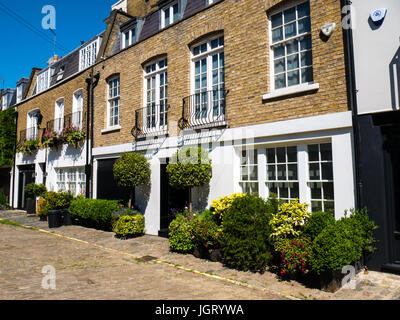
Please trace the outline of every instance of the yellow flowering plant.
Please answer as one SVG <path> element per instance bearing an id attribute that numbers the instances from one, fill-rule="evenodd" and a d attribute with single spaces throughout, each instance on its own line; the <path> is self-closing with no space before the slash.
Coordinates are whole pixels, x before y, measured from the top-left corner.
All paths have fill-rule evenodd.
<path id="1" fill-rule="evenodd" d="M 245 196 L 245 194 L 241 193 L 235 193 L 228 196 L 220 197 L 219 200 L 213 200 L 212 203 L 213 213 L 216 217 L 218 220 L 222 220 L 224 212 L 226 212 L 230 207 L 235 199 L 241 197 Z"/>
<path id="2" fill-rule="evenodd" d="M 307 209 L 309 205 L 299 203 L 298 199 L 295 200 L 288 203 L 281 204 L 278 212 L 272 215 L 272 219 L 269 221 L 273 231 L 270 236 L 276 240 L 284 238 L 293 238 L 301 236 L 301 228 L 308 220 L 311 216 Z"/>

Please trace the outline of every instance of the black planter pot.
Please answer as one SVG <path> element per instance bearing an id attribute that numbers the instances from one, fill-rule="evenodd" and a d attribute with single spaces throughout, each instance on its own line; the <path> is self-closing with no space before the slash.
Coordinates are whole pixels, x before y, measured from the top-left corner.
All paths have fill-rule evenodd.
<path id="1" fill-rule="evenodd" d="M 336 271 L 331 271 L 323 273 L 320 276 L 320 289 L 327 292 L 333 293 L 340 289 L 342 286 L 342 282 L 344 278 L 345 277 L 349 275 L 349 273 L 342 273 L 342 270 L 334 270 Z M 355 267 L 354 268 L 355 274 L 359 273 L 361 271 L 362 267 L 361 263 L 359 262 L 351 266 Z"/>
<path id="2" fill-rule="evenodd" d="M 221 249 L 213 249 L 209 254 L 209 260 L 211 260 L 213 262 L 221 262 L 222 260 L 222 256 Z"/>
<path id="3" fill-rule="evenodd" d="M 34 199 L 27 199 L 26 202 L 26 208 L 27 214 L 35 214 L 36 212 L 36 200 Z"/>
<path id="4" fill-rule="evenodd" d="M 47 221 L 47 217 L 44 215 L 40 215 L 39 218 L 40 221 Z"/>
<path id="5" fill-rule="evenodd" d="M 64 226 L 68 226 L 72 225 L 72 219 L 68 209 L 64 209 L 62 212 L 63 224 Z"/>
<path id="6" fill-rule="evenodd" d="M 52 211 L 48 211 L 47 215 L 48 219 L 48 224 L 49 228 L 57 228 L 61 226 L 62 226 L 62 219 L 60 210 L 50 210 Z"/>
<path id="7" fill-rule="evenodd" d="M 206 258 L 207 254 L 206 249 L 202 246 L 196 246 L 193 251 L 193 255 L 197 258 L 202 259 Z"/>

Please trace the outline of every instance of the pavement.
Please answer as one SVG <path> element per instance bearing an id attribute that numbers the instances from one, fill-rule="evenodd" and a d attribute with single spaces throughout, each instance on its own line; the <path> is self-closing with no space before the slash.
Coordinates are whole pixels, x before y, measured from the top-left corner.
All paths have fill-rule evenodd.
<path id="1" fill-rule="evenodd" d="M 360 273 L 354 278 L 354 286 L 341 289 L 335 293 L 329 293 L 313 288 L 308 287 L 296 281 L 281 281 L 277 275 L 272 272 L 259 273 L 243 272 L 227 268 L 221 263 L 198 259 L 193 256 L 174 253 L 169 250 L 168 239 L 147 235 L 138 238 L 123 240 L 115 238 L 114 233 L 77 226 L 65 226 L 55 229 L 49 229 L 47 222 L 40 221 L 35 215 L 28 215 L 23 211 L 0 211 L 0 300 L 7 300 L 400 300 L 400 276 L 387 273 L 369 271 L 368 274 Z M 8 221 L 12 221 L 18 225 L 3 224 Z"/>

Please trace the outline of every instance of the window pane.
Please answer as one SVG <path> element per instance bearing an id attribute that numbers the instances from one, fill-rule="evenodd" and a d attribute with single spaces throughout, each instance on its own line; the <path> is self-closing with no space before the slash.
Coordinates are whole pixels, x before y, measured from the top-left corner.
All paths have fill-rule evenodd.
<path id="1" fill-rule="evenodd" d="M 315 212 L 322 211 L 322 202 L 318 201 L 312 201 L 311 204 L 313 214 Z"/>
<path id="2" fill-rule="evenodd" d="M 299 84 L 299 71 L 297 70 L 298 71 L 290 72 L 288 74 L 288 86 L 290 86 Z"/>
<path id="3" fill-rule="evenodd" d="M 283 44 L 281 44 L 274 47 L 274 58 L 276 58 L 283 57 L 285 54 L 285 48 Z"/>
<path id="4" fill-rule="evenodd" d="M 287 57 L 287 69 L 290 70 L 296 69 L 299 68 L 299 56 L 300 55 L 296 54 Z M 290 82 L 289 80 L 289 84 L 290 86 Z"/>
<path id="5" fill-rule="evenodd" d="M 246 181 L 250 180 L 248 178 L 248 170 L 247 166 L 242 166 L 241 169 L 241 179 L 242 181 Z"/>
<path id="6" fill-rule="evenodd" d="M 287 150 L 287 156 L 288 160 L 286 161 L 291 162 L 297 162 L 297 147 L 288 147 Z"/>
<path id="7" fill-rule="evenodd" d="M 267 163 L 275 163 L 275 149 L 267 149 Z"/>
<path id="8" fill-rule="evenodd" d="M 290 198 L 293 199 L 299 198 L 299 187 L 298 183 L 294 183 L 292 187 L 290 189 Z"/>
<path id="9" fill-rule="evenodd" d="M 300 42 L 301 51 L 302 50 L 307 50 L 311 49 L 311 35 L 309 35 L 299 38 Z"/>
<path id="10" fill-rule="evenodd" d="M 272 42 L 274 43 L 280 41 L 284 40 L 283 39 L 283 28 L 281 27 L 279 28 L 278 28 L 272 31 Z"/>
<path id="11" fill-rule="evenodd" d="M 311 199 L 321 199 L 322 197 L 322 193 L 321 184 L 319 183 L 311 183 Z"/>
<path id="12" fill-rule="evenodd" d="M 311 51 L 301 52 L 301 66 L 311 66 L 312 64 L 312 53 Z"/>
<path id="13" fill-rule="evenodd" d="M 280 74 L 282 75 L 275 76 L 275 89 L 278 89 L 286 87 L 286 79 L 285 74 Z"/>
<path id="14" fill-rule="evenodd" d="M 298 25 L 299 31 L 298 29 L 298 34 L 307 33 L 311 31 L 311 27 L 310 18 L 305 18 L 303 19 L 298 21 Z"/>
<path id="15" fill-rule="evenodd" d="M 164 12 L 165 12 L 165 26 L 168 26 L 170 23 L 170 11 L 168 7 Z"/>
<path id="16" fill-rule="evenodd" d="M 289 9 L 285 11 L 284 12 L 284 19 L 285 23 L 288 23 L 295 20 L 296 18 L 296 13 L 295 9 L 297 9 L 294 7 Z"/>
<path id="17" fill-rule="evenodd" d="M 333 169 L 331 161 L 330 163 L 322 163 L 321 165 L 322 175 L 322 179 L 325 180 L 332 180 L 333 178 Z"/>
<path id="18" fill-rule="evenodd" d="M 289 191 L 285 183 L 282 187 L 279 187 L 279 197 L 281 198 L 288 199 L 289 197 Z"/>
<path id="19" fill-rule="evenodd" d="M 324 183 L 324 199 L 327 200 L 333 200 L 334 198 L 334 187 L 333 183 Z"/>
<path id="20" fill-rule="evenodd" d="M 241 159 L 241 163 L 242 165 L 246 165 L 247 163 L 247 155 L 246 151 L 243 150 L 242 153 Z"/>
<path id="21" fill-rule="evenodd" d="M 293 37 L 297 35 L 297 31 L 296 22 L 290 24 L 285 26 L 285 39 L 287 39 L 291 37 Z"/>
<path id="22" fill-rule="evenodd" d="M 309 161 L 319 161 L 319 150 L 318 145 L 309 145 L 308 148 Z"/>
<path id="23" fill-rule="evenodd" d="M 288 180 L 296 180 L 298 179 L 297 164 L 290 164 L 292 165 L 288 165 Z"/>
<path id="24" fill-rule="evenodd" d="M 334 212 L 334 202 L 332 201 L 325 201 L 324 204 L 324 211 L 327 212 Z"/>
<path id="25" fill-rule="evenodd" d="M 287 55 L 291 55 L 290 54 L 298 52 L 298 40 L 291 40 L 286 43 L 286 44 Z"/>
<path id="26" fill-rule="evenodd" d="M 277 162 L 280 163 L 285 163 L 286 161 L 286 148 L 282 147 L 284 148 L 278 148 L 276 149 L 277 155 Z"/>
<path id="27" fill-rule="evenodd" d="M 311 163 L 310 166 L 310 180 L 320 180 L 319 163 Z"/>
<path id="28" fill-rule="evenodd" d="M 285 58 L 280 59 L 276 60 L 275 59 L 274 66 L 274 70 L 276 74 L 281 73 L 285 71 L 286 71 L 285 60 Z"/>
<path id="29" fill-rule="evenodd" d="M 278 179 L 276 180 L 285 180 L 287 179 L 286 174 L 286 165 L 278 165 L 277 176 Z"/>
<path id="30" fill-rule="evenodd" d="M 218 47 L 219 45 L 219 40 L 218 38 L 211 41 L 211 49 L 214 49 Z"/>
<path id="31" fill-rule="evenodd" d="M 272 16 L 271 19 L 272 28 L 275 28 L 282 25 L 283 22 L 282 17 L 282 13 L 278 13 L 278 14 Z"/>
<path id="32" fill-rule="evenodd" d="M 310 16 L 310 8 L 308 0 L 307 2 L 306 2 L 302 4 L 297 7 L 298 14 L 298 18 L 301 18 L 306 16 Z"/>
<path id="33" fill-rule="evenodd" d="M 275 181 L 276 179 L 276 166 L 270 165 L 268 166 L 267 167 L 267 176 L 269 181 Z"/>
<path id="34" fill-rule="evenodd" d="M 258 177 L 257 166 L 249 166 L 250 180 L 253 181 L 257 181 L 258 179 Z"/>
<path id="35" fill-rule="evenodd" d="M 326 161 L 331 161 L 332 159 L 332 145 L 330 144 L 322 144 L 320 145 L 321 153 L 321 160 Z"/>
<path id="36" fill-rule="evenodd" d="M 313 68 L 311 67 L 307 68 L 303 68 L 301 72 L 302 72 L 302 83 L 312 82 L 313 80 Z"/>
<path id="37" fill-rule="evenodd" d="M 174 5 L 173 8 L 173 20 L 174 18 L 173 22 L 177 22 L 175 21 L 179 20 L 179 10 L 178 3 Z"/>

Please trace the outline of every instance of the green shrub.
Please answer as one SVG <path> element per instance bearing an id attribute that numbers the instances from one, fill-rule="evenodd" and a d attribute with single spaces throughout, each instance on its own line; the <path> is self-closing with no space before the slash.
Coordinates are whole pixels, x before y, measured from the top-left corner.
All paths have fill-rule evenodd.
<path id="1" fill-rule="evenodd" d="M 68 208 L 70 204 L 73 199 L 73 195 L 69 192 L 60 192 L 60 193 L 49 191 L 51 192 L 46 192 L 44 196 L 45 201 L 44 208 L 43 212 L 46 213 L 51 210 L 55 210 Z"/>
<path id="2" fill-rule="evenodd" d="M 333 214 L 329 212 L 316 212 L 312 214 L 307 223 L 304 227 L 304 236 L 308 237 L 310 240 L 314 240 L 327 226 L 335 223 L 335 219 Z"/>
<path id="3" fill-rule="evenodd" d="M 219 249 L 221 244 L 222 231 L 217 223 L 214 219 L 214 217 L 209 211 L 205 211 L 203 214 L 196 218 L 192 222 L 192 232 L 194 244 L 197 246 L 201 246 L 205 248 L 210 251 L 213 249 Z"/>
<path id="4" fill-rule="evenodd" d="M 40 143 L 39 139 L 36 139 L 32 140 L 28 140 L 21 143 L 17 148 L 17 152 L 19 152 L 23 153 L 24 156 L 29 155 L 31 155 L 37 151 L 40 147 Z"/>
<path id="5" fill-rule="evenodd" d="M 311 214 L 307 210 L 307 205 L 299 203 L 298 199 L 294 200 L 289 203 L 282 203 L 277 213 L 273 214 L 270 224 L 273 231 L 270 236 L 276 241 L 282 238 L 295 238 L 300 236 L 303 226 L 308 220 Z"/>
<path id="6" fill-rule="evenodd" d="M 7 203 L 6 197 L 2 189 L 0 189 L 0 206 L 8 204 Z"/>
<path id="7" fill-rule="evenodd" d="M 112 217 L 111 220 L 113 225 L 120 217 L 125 216 L 135 216 L 140 214 L 140 212 L 134 210 L 129 208 L 124 207 L 123 205 L 119 205 L 119 210 L 112 213 Z"/>
<path id="8" fill-rule="evenodd" d="M 0 167 L 5 166 L 10 166 L 13 164 L 14 156 L 14 152 L 16 137 L 16 111 L 14 107 L 9 108 L 0 112 Z"/>
<path id="9" fill-rule="evenodd" d="M 309 268 L 309 260 L 311 255 L 312 249 L 310 240 L 306 238 L 301 238 L 289 239 L 283 238 L 274 243 L 275 251 L 279 253 L 280 257 L 280 272 L 282 276 L 289 275 L 293 275 L 297 273 L 305 273 Z"/>
<path id="10" fill-rule="evenodd" d="M 145 230 L 145 220 L 144 216 L 140 214 L 134 215 L 128 215 L 120 216 L 116 221 L 113 226 L 113 232 L 115 232 L 117 236 L 122 237 L 131 237 L 136 236 L 143 235 Z"/>
<path id="11" fill-rule="evenodd" d="M 272 201 L 264 201 L 263 199 L 253 195 L 244 195 L 246 196 L 236 198 L 232 203 L 229 209 L 224 213 L 222 229 L 222 253 L 225 265 L 245 271 L 263 271 L 272 258 L 272 246 L 270 242 L 270 236 L 271 230 L 269 222 L 274 208 Z"/>
<path id="12" fill-rule="evenodd" d="M 69 208 L 69 212 L 73 218 L 76 218 L 82 222 L 94 222 L 97 226 L 106 228 L 111 230 L 112 224 L 112 214 L 120 209 L 119 201 L 113 200 L 89 199 L 79 199 L 77 200 L 73 200 Z"/>
<path id="13" fill-rule="evenodd" d="M 313 271 L 319 274 L 329 271 L 339 270 L 344 266 L 354 264 L 360 260 L 364 251 L 373 251 L 372 245 L 375 240 L 373 236 L 373 231 L 377 228 L 373 222 L 368 218 L 366 210 L 353 211 L 349 217 L 346 216 L 333 224 L 327 226 L 316 238 L 313 243 L 312 248 L 311 266 Z"/>
<path id="14" fill-rule="evenodd" d="M 192 251 L 194 247 L 194 242 L 192 236 L 192 225 L 188 218 L 183 215 L 179 214 L 171 223 L 169 227 L 169 237 L 170 249 L 173 251 L 183 253 L 187 253 Z"/>
<path id="15" fill-rule="evenodd" d="M 38 184 L 32 183 L 25 186 L 25 193 L 28 199 L 33 199 L 37 197 L 41 197 L 44 196 L 47 191 L 47 190 L 44 184 Z"/>

